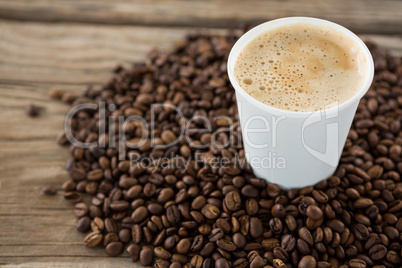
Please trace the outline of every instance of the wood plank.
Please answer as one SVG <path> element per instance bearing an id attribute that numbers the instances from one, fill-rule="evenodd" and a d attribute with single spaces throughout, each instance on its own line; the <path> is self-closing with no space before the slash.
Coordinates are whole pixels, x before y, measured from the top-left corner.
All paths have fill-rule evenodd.
<path id="1" fill-rule="evenodd" d="M 64 114 L 71 108 L 67 105 L 49 100 L 47 96 L 48 89 L 55 85 L 65 90 L 79 93 L 85 85 L 92 82 L 98 84 L 107 80 L 111 75 L 111 69 L 121 61 L 127 65 L 131 62 L 145 59 L 146 52 L 153 46 L 158 46 L 163 49 L 169 49 L 174 41 L 182 37 L 188 32 L 200 30 L 195 28 L 178 28 L 172 29 L 159 27 L 151 28 L 128 26 L 116 26 L 106 25 L 100 26 L 72 24 L 23 23 L 0 21 L 0 196 L 0 267 L 108 267 L 112 266 L 125 267 L 140 267 L 131 262 L 126 253 L 118 258 L 108 258 L 102 249 L 86 249 L 82 244 L 83 235 L 75 231 L 76 220 L 73 214 L 73 206 L 63 199 L 60 186 L 69 176 L 64 170 L 65 162 L 68 157 L 68 149 L 59 147 L 55 142 L 55 137 L 62 129 Z M 402 54 L 402 39 L 397 37 L 373 36 L 364 36 L 375 41 L 380 41 L 382 46 L 390 48 L 396 53 Z M 44 108 L 42 115 L 37 118 L 30 118 L 24 115 L 24 106 L 33 101 Z M 53 185 L 59 189 L 58 194 L 52 198 L 41 194 L 41 188 L 46 185 Z M 209 30 L 215 33 L 224 33 L 224 30 Z"/>
<path id="2" fill-rule="evenodd" d="M 0 17 L 5 18 L 19 20 L 59 22 L 79 22 L 109 24 L 116 24 L 174 26 L 199 26 L 215 28 L 219 27 L 234 28 L 244 23 L 255 24 L 276 18 L 290 16 L 306 16 L 319 17 L 337 22 L 359 33 L 402 33 L 402 17 L 399 13 L 402 9 L 402 2 L 391 0 L 356 0 L 352 1 L 344 0 L 328 0 L 324 1 L 308 0 L 304 1 L 294 0 L 281 1 L 283 0 L 264 1 L 260 0 L 244 1 L 221 0 L 215 1 L 207 1 L 197 0 L 193 1 L 177 0 L 133 1 L 119 0 L 115 1 L 101 0 L 77 0 L 73 1 L 35 0 L 0 0 Z"/>
<path id="3" fill-rule="evenodd" d="M 182 38 L 187 32 L 204 31 L 199 28 L 180 28 L 170 29 L 157 27 L 153 28 L 126 26 L 101 26 L 73 24 L 64 25 L 60 24 L 52 25 L 40 23 L 31 23 L 27 24 L 15 22 L 2 22 L 0 26 L 0 83 L 11 84 L 17 84 L 36 83 L 52 85 L 56 84 L 83 85 L 92 83 L 97 84 L 105 81 L 110 75 L 111 68 L 119 63 L 127 66 L 134 62 L 144 59 L 147 52 L 151 47 L 157 46 L 161 49 L 169 49 L 175 40 Z M 213 29 L 214 33 L 223 33 L 221 29 Z"/>

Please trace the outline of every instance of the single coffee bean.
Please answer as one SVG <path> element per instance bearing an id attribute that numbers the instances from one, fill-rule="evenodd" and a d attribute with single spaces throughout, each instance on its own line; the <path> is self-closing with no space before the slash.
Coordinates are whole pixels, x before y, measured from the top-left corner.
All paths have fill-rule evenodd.
<path id="1" fill-rule="evenodd" d="M 224 236 L 224 233 L 222 229 L 220 228 L 216 228 L 212 230 L 208 237 L 209 239 L 209 241 L 214 242 L 218 241 L 220 239 Z"/>
<path id="2" fill-rule="evenodd" d="M 299 229 L 298 233 L 300 238 L 304 240 L 309 246 L 313 246 L 314 245 L 314 241 L 313 237 L 310 232 L 306 227 L 303 227 Z"/>
<path id="3" fill-rule="evenodd" d="M 204 260 L 202 256 L 198 255 L 194 255 L 191 260 L 190 263 L 194 268 L 201 268 L 203 264 Z"/>
<path id="4" fill-rule="evenodd" d="M 84 239 L 84 245 L 87 247 L 92 248 L 97 246 L 102 241 L 103 237 L 101 233 L 97 231 L 95 231 L 87 235 Z"/>
<path id="5" fill-rule="evenodd" d="M 288 229 L 293 232 L 294 231 L 297 229 L 297 223 L 295 217 L 291 215 L 286 215 L 285 219 L 285 223 Z"/>
<path id="6" fill-rule="evenodd" d="M 331 267 L 330 263 L 329 263 L 325 261 L 319 261 L 321 262 L 317 262 L 317 268 L 329 268 Z"/>
<path id="7" fill-rule="evenodd" d="M 125 244 L 129 243 L 132 239 L 132 235 L 131 230 L 130 230 L 126 228 L 120 230 L 118 236 L 121 242 L 125 243 Z"/>
<path id="8" fill-rule="evenodd" d="M 261 237 L 263 233 L 263 227 L 262 223 L 260 219 L 255 217 L 251 217 L 253 218 L 250 218 L 250 230 L 249 232 L 252 237 L 255 238 Z"/>
<path id="9" fill-rule="evenodd" d="M 206 204 L 202 209 L 201 211 L 204 216 L 209 219 L 215 219 L 220 215 L 220 211 L 218 207 L 214 206 L 215 205 Z"/>
<path id="10" fill-rule="evenodd" d="M 141 248 L 139 245 L 135 244 L 131 244 L 127 247 L 127 251 L 128 253 L 131 257 L 133 262 L 135 262 L 139 260 L 139 259 Z"/>
<path id="11" fill-rule="evenodd" d="M 323 217 L 323 212 L 319 207 L 312 205 L 311 205 L 307 207 L 306 214 L 308 217 L 316 221 L 321 220 Z"/>
<path id="12" fill-rule="evenodd" d="M 276 234 L 277 234 L 281 233 L 283 229 L 283 225 L 280 219 L 278 218 L 274 218 L 269 221 L 269 223 L 270 229 Z"/>
<path id="13" fill-rule="evenodd" d="M 232 238 L 233 243 L 235 244 L 237 248 L 243 248 L 245 247 L 247 243 L 247 239 L 246 238 L 243 234 L 239 233 L 235 233 Z"/>
<path id="14" fill-rule="evenodd" d="M 375 245 L 368 251 L 369 255 L 372 260 L 377 261 L 385 257 L 387 253 L 387 249 L 384 245 L 378 244 L 376 245 Z"/>
<path id="15" fill-rule="evenodd" d="M 35 117 L 39 115 L 40 111 L 40 108 L 37 106 L 33 104 L 28 104 L 25 109 L 26 114 L 31 117 Z"/>
<path id="16" fill-rule="evenodd" d="M 286 216 L 286 212 L 285 209 L 282 204 L 277 204 L 272 207 L 271 212 L 272 216 L 278 218 L 284 218 Z"/>
<path id="17" fill-rule="evenodd" d="M 289 234 L 287 234 L 282 237 L 281 246 L 284 249 L 288 252 L 292 252 L 296 246 L 296 243 L 297 241 L 295 237 Z"/>
<path id="18" fill-rule="evenodd" d="M 270 238 L 262 241 L 261 244 L 263 248 L 265 251 L 272 252 L 274 248 L 279 247 L 280 247 L 280 243 L 278 239 L 274 238 Z"/>
<path id="19" fill-rule="evenodd" d="M 305 240 L 301 239 L 297 239 L 297 241 L 296 246 L 300 253 L 304 255 L 306 255 L 310 254 L 310 250 L 309 246 Z"/>
<path id="20" fill-rule="evenodd" d="M 300 261 L 298 265 L 298 268 L 315 268 L 317 265 L 316 259 L 312 256 L 310 255 L 306 255 L 308 256 L 304 256 Z"/>
<path id="21" fill-rule="evenodd" d="M 170 252 L 165 249 L 162 247 L 156 247 L 155 246 L 154 251 L 155 256 L 156 256 L 162 259 L 168 260 L 172 257 L 171 256 Z"/>
<path id="22" fill-rule="evenodd" d="M 124 250 L 124 246 L 123 243 L 119 242 L 111 242 L 106 246 L 105 250 L 109 257 L 114 257 L 118 256 L 122 254 Z"/>
<path id="23" fill-rule="evenodd" d="M 89 211 L 88 206 L 84 203 L 77 203 L 75 206 L 74 213 L 76 217 L 82 217 L 86 215 L 87 215 L 88 211 Z"/>
<path id="24" fill-rule="evenodd" d="M 76 192 L 66 192 L 64 195 L 65 200 L 66 200 L 72 203 L 77 203 L 81 201 L 82 199 L 82 195 L 80 193 Z"/>
<path id="25" fill-rule="evenodd" d="M 180 222 L 181 216 L 179 209 L 174 205 L 167 208 L 166 213 L 167 218 L 170 223 L 175 224 L 179 222 Z"/>
<path id="26" fill-rule="evenodd" d="M 224 239 L 221 239 L 216 242 L 216 243 L 219 248 L 223 248 L 222 249 L 230 252 L 235 250 L 237 249 L 236 245 L 232 242 Z"/>
<path id="27" fill-rule="evenodd" d="M 364 260 L 358 259 L 351 259 L 349 262 L 349 266 L 352 268 L 366 268 L 366 262 Z"/>
<path id="28" fill-rule="evenodd" d="M 212 242 L 208 242 L 208 244 L 207 242 L 201 251 L 200 250 L 200 255 L 204 257 L 206 257 L 211 256 L 213 252 L 214 252 L 216 248 L 216 244 Z"/>
<path id="29" fill-rule="evenodd" d="M 358 223 L 358 224 L 353 225 L 352 229 L 355 236 L 358 240 L 367 240 L 369 235 L 369 231 L 368 231 L 367 227 L 362 224 Z"/>
<path id="30" fill-rule="evenodd" d="M 82 233 L 86 233 L 89 230 L 91 221 L 89 217 L 85 216 L 85 217 L 80 218 L 77 223 L 76 227 L 78 231 Z"/>
<path id="31" fill-rule="evenodd" d="M 341 233 L 344 231 L 345 227 L 344 223 L 341 221 L 337 219 L 332 219 L 334 220 L 331 220 L 326 223 L 328 227 L 332 230 L 336 232 Z"/>
<path id="32" fill-rule="evenodd" d="M 106 235 L 105 236 L 103 240 L 103 245 L 106 246 L 110 243 L 113 242 L 119 242 L 119 236 L 118 238 L 117 234 L 113 233 L 109 233 Z"/>
<path id="33" fill-rule="evenodd" d="M 357 209 L 366 208 L 374 204 L 372 200 L 368 198 L 360 198 L 353 202 L 354 209 L 355 208 Z"/>
<path id="34" fill-rule="evenodd" d="M 386 259 L 389 263 L 394 264 L 400 264 L 398 265 L 402 264 L 402 260 L 399 254 L 396 252 L 392 250 L 390 252 L 389 250 L 386 256 Z"/>
<path id="35" fill-rule="evenodd" d="M 236 211 L 240 209 L 241 207 L 241 198 L 239 193 L 235 191 L 230 191 L 225 197 L 224 202 L 227 208 L 232 211 Z"/>
<path id="36" fill-rule="evenodd" d="M 198 235 L 196 236 L 195 236 L 191 246 L 190 249 L 191 252 L 199 252 L 202 248 L 204 244 L 204 240 L 205 240 L 203 235 Z"/>
<path id="37" fill-rule="evenodd" d="M 131 216 L 132 220 L 135 222 L 133 223 L 139 223 L 143 221 L 147 218 L 149 214 L 147 208 L 145 206 L 141 206 L 137 208 L 133 211 L 133 212 Z"/>
<path id="38" fill-rule="evenodd" d="M 153 252 L 150 247 L 144 246 L 143 246 L 140 252 L 140 254 L 139 258 L 142 265 L 145 266 L 151 265 L 153 260 Z"/>
<path id="39" fill-rule="evenodd" d="M 46 186 L 42 188 L 42 192 L 46 195 L 55 195 L 57 193 L 57 189 L 53 186 L 49 186 L 51 185 L 47 186 Z"/>
<path id="40" fill-rule="evenodd" d="M 181 239 L 177 244 L 176 247 L 176 251 L 180 254 L 185 254 L 189 251 L 191 244 L 190 240 L 186 238 L 183 238 L 185 239 Z"/>
<path id="41" fill-rule="evenodd" d="M 215 267 L 218 268 L 230 268 L 229 262 L 224 258 L 221 258 L 215 261 Z"/>
<path id="42" fill-rule="evenodd" d="M 280 259 L 285 262 L 287 262 L 287 261 L 289 257 L 288 252 L 287 254 L 286 250 L 281 247 L 278 247 L 274 248 L 273 252 L 273 256 L 276 258 Z"/>

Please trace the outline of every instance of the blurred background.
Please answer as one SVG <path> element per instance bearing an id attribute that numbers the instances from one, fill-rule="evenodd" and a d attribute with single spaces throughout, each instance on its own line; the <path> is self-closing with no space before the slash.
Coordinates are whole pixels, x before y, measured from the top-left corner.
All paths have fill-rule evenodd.
<path id="1" fill-rule="evenodd" d="M 112 260 L 106 257 L 102 250 L 93 250 L 82 247 L 82 235 L 75 231 L 75 219 L 72 206 L 67 205 L 60 194 L 51 198 L 41 195 L 40 189 L 45 185 L 53 185 L 59 188 L 68 176 L 64 169 L 69 150 L 58 147 L 54 139 L 62 129 L 64 116 L 70 106 L 49 100 L 47 92 L 53 87 L 79 94 L 89 84 L 99 85 L 110 78 L 112 69 L 118 64 L 127 65 L 145 59 L 147 51 L 154 47 L 164 50 L 171 48 L 174 42 L 191 33 L 200 31 L 209 33 L 220 34 L 249 25 L 255 25 L 272 19 L 289 16 L 310 16 L 331 20 L 349 28 L 366 40 L 370 40 L 398 55 L 402 55 L 402 1 L 392 0 L 330 0 L 322 1 L 312 0 L 238 1 L 226 0 L 212 1 L 156 0 L 152 1 L 68 0 L 0 0 L 0 267 L 70 267 L 79 264 L 83 267 L 108 267 L 112 264 L 121 267 L 133 266 L 126 255 Z M 43 109 L 40 118 L 28 118 L 23 110 L 28 103 L 34 103 Z"/>

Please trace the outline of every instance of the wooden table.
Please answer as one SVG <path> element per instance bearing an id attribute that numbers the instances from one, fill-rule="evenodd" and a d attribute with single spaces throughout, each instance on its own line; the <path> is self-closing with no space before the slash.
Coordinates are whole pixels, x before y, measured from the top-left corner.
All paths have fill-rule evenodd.
<path id="1" fill-rule="evenodd" d="M 187 33 L 201 30 L 223 34 L 226 28 L 235 28 L 244 23 L 258 23 L 279 17 L 300 15 L 322 17 L 339 23 L 401 56 L 402 54 L 402 2 L 389 0 L 381 1 L 370 0 L 342 1 L 289 0 L 285 1 L 185 1 L 173 0 L 139 1 L 77 0 L 73 1 L 37 0 L 0 0 L 0 267 L 13 267 L 133 267 L 127 253 L 117 258 L 108 258 L 102 249 L 87 249 L 82 244 L 83 235 L 74 230 L 76 221 L 72 211 L 74 207 L 63 200 L 61 189 L 55 197 L 43 196 L 40 189 L 47 184 L 58 187 L 69 177 L 63 168 L 69 151 L 56 145 L 55 136 L 62 130 L 64 116 L 70 106 L 49 100 L 47 96 L 48 89 L 55 86 L 66 91 L 80 92 L 87 84 L 99 84 L 108 80 L 113 67 L 119 63 L 125 65 L 144 59 L 147 51 L 154 46 L 166 50 Z M 29 102 L 45 107 L 39 118 L 30 118 L 25 115 L 24 108 Z"/>

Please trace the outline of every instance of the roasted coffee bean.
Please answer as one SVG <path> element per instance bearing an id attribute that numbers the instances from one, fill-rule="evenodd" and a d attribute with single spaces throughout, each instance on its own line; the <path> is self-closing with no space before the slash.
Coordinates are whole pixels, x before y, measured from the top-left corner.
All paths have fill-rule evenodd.
<path id="1" fill-rule="evenodd" d="M 232 242 L 225 239 L 221 239 L 216 242 L 216 243 L 219 248 L 223 248 L 222 249 L 230 252 L 235 250 L 237 249 L 236 245 Z"/>
<path id="2" fill-rule="evenodd" d="M 202 248 L 204 244 L 204 236 L 200 235 L 196 235 L 198 236 L 195 236 L 191 246 L 190 249 L 191 252 L 199 252 Z"/>
<path id="3" fill-rule="evenodd" d="M 89 211 L 88 206 L 84 203 L 77 203 L 75 206 L 74 213 L 76 217 L 82 217 L 86 215 L 87 215 L 88 211 Z"/>
<path id="4" fill-rule="evenodd" d="M 354 208 L 358 209 L 362 208 L 366 208 L 374 204 L 372 200 L 368 198 L 360 198 L 355 201 L 354 202 L 353 204 Z"/>
<path id="5" fill-rule="evenodd" d="M 227 208 L 232 211 L 236 211 L 240 209 L 241 207 L 241 198 L 239 193 L 235 191 L 230 191 L 225 197 L 224 202 Z"/>
<path id="6" fill-rule="evenodd" d="M 35 117 L 39 115 L 41 108 L 33 104 L 28 104 L 25 109 L 26 114 L 31 117 Z"/>
<path id="7" fill-rule="evenodd" d="M 369 231 L 368 231 L 367 227 L 362 224 L 358 223 L 358 224 L 353 225 L 352 229 L 355 236 L 358 240 L 367 240 L 369 235 Z"/>
<path id="8" fill-rule="evenodd" d="M 195 268 L 201 268 L 203 264 L 203 257 L 199 255 L 194 255 L 196 256 L 193 256 L 190 262 L 191 265 Z"/>
<path id="9" fill-rule="evenodd" d="M 246 246 L 247 240 L 245 236 L 243 234 L 239 233 L 235 233 L 232 238 L 233 243 L 235 244 L 237 248 L 244 248 Z"/>
<path id="10" fill-rule="evenodd" d="M 290 215 L 286 215 L 285 220 L 286 225 L 289 230 L 293 232 L 294 231 L 297 229 L 297 223 L 294 217 L 295 216 Z"/>
<path id="11" fill-rule="evenodd" d="M 114 257 L 118 256 L 122 254 L 124 250 L 124 246 L 123 243 L 119 242 L 111 242 L 106 246 L 105 250 L 109 257 Z"/>
<path id="12" fill-rule="evenodd" d="M 298 268 L 315 268 L 317 265 L 316 259 L 312 256 L 310 255 L 306 255 L 308 256 L 304 256 L 300 261 L 298 265 Z"/>
<path id="13" fill-rule="evenodd" d="M 119 242 L 119 236 L 118 238 L 117 234 L 113 233 L 109 233 L 106 235 L 105 236 L 103 240 L 103 245 L 106 246 L 110 243 L 113 242 Z"/>
<path id="14" fill-rule="evenodd" d="M 85 216 L 85 217 L 80 218 L 77 223 L 76 227 L 79 232 L 84 233 L 88 231 L 90 227 L 91 221 L 89 217 Z"/>
<path id="15" fill-rule="evenodd" d="M 366 268 L 366 262 L 364 260 L 358 259 L 353 259 L 349 261 L 349 266 L 352 268 Z"/>
<path id="16" fill-rule="evenodd" d="M 281 246 L 284 249 L 288 252 L 292 252 L 295 247 L 296 247 L 296 243 L 297 241 L 295 237 L 289 234 L 287 234 L 282 237 Z"/>
<path id="17" fill-rule="evenodd" d="M 332 230 L 336 232 L 341 233 L 344 231 L 345 226 L 343 222 L 337 219 L 332 219 L 334 220 L 331 220 L 326 223 L 328 227 L 332 229 Z"/>
<path id="18" fill-rule="evenodd" d="M 185 238 L 179 241 L 176 246 L 176 251 L 180 254 L 186 254 L 190 249 L 191 243 L 189 239 Z"/>
<path id="19" fill-rule="evenodd" d="M 127 247 L 127 251 L 131 257 L 133 262 L 135 262 L 139 260 L 140 253 L 141 249 L 139 245 L 135 244 L 131 244 Z"/>
<path id="20" fill-rule="evenodd" d="M 281 247 L 278 247 L 274 248 L 273 252 L 273 256 L 276 258 L 280 259 L 285 262 L 287 262 L 287 261 L 289 257 L 288 252 L 287 254 L 286 250 Z"/>
<path id="21" fill-rule="evenodd" d="M 153 261 L 153 253 L 152 249 L 146 246 L 143 246 L 140 252 L 140 254 L 139 258 L 142 265 L 145 266 L 151 265 Z"/>
<path id="22" fill-rule="evenodd" d="M 297 239 L 297 243 L 296 244 L 297 248 L 301 254 L 306 255 L 310 253 L 310 249 L 309 246 L 305 240 L 301 239 Z"/>
<path id="23" fill-rule="evenodd" d="M 379 260 L 385 257 L 387 253 L 387 249 L 384 245 L 378 244 L 376 245 L 375 245 L 370 249 L 368 253 L 369 253 L 370 258 L 375 261 Z"/>
<path id="24" fill-rule="evenodd" d="M 323 217 L 323 212 L 319 207 L 312 205 L 311 205 L 307 207 L 306 214 L 308 217 L 316 221 L 321 220 Z"/>
<path id="25" fill-rule="evenodd" d="M 215 219 L 220 215 L 220 211 L 218 207 L 214 206 L 215 205 L 206 204 L 202 209 L 201 211 L 204 216 L 209 219 Z"/>
<path id="26" fill-rule="evenodd" d="M 274 218 L 269 221 L 269 223 L 270 229 L 276 234 L 277 234 L 281 233 L 283 229 L 283 225 L 280 219 L 276 218 Z"/>
<path id="27" fill-rule="evenodd" d="M 218 268 L 230 268 L 230 266 L 228 260 L 225 259 L 225 258 L 221 258 L 215 261 L 215 267 Z"/>
<path id="28" fill-rule="evenodd" d="M 77 203 L 81 201 L 82 199 L 82 195 L 80 193 L 76 192 L 66 192 L 64 195 L 65 200 L 66 200 L 72 203 Z"/>
<path id="29" fill-rule="evenodd" d="M 159 257 L 159 258 L 167 260 L 171 258 L 171 253 L 162 247 L 156 247 L 155 249 L 154 247 L 154 252 L 155 256 Z"/>
<path id="30" fill-rule="evenodd" d="M 212 230 L 208 237 L 209 239 L 209 241 L 214 242 L 218 241 L 220 239 L 224 236 L 224 233 L 222 229 L 220 228 L 216 228 Z"/>
<path id="31" fill-rule="evenodd" d="M 261 244 L 264 250 L 270 252 L 272 252 L 274 248 L 279 247 L 280 245 L 280 243 L 278 239 L 274 238 L 270 238 L 262 241 Z"/>
<path id="32" fill-rule="evenodd" d="M 46 186 L 42 188 L 42 192 L 46 195 L 55 195 L 57 193 L 57 189 L 53 186 L 49 186 L 51 185 L 47 186 Z M 73 188 L 72 190 L 74 190 Z"/>
<path id="33" fill-rule="evenodd" d="M 390 252 L 389 250 L 386 256 L 386 259 L 389 263 L 394 264 L 400 264 L 398 265 L 402 264 L 402 260 L 399 254 L 396 252 L 392 250 Z"/>
<path id="34" fill-rule="evenodd" d="M 329 199 L 327 195 L 323 191 L 319 190 L 313 190 L 312 193 L 313 196 L 317 202 L 322 203 L 327 203 Z"/>
<path id="35" fill-rule="evenodd" d="M 84 239 L 84 245 L 87 247 L 92 248 L 97 246 L 101 242 L 103 238 L 102 234 L 98 231 L 95 231 L 87 235 Z"/>
<path id="36" fill-rule="evenodd" d="M 118 236 L 121 242 L 125 243 L 125 244 L 129 243 L 132 239 L 132 237 L 131 230 L 130 230 L 126 228 L 120 230 Z"/>
<path id="37" fill-rule="evenodd" d="M 216 246 L 215 246 L 216 244 L 211 242 L 207 242 L 209 243 L 206 243 L 202 250 L 200 251 L 200 255 L 204 257 L 208 257 L 208 256 L 212 255 L 212 254 L 215 250 Z"/>
<path id="38" fill-rule="evenodd" d="M 277 204 L 272 207 L 271 212 L 272 216 L 278 218 L 284 218 L 286 216 L 286 212 L 285 209 L 282 204 Z"/>
<path id="39" fill-rule="evenodd" d="M 132 220 L 135 222 L 133 223 L 139 223 L 143 221 L 147 218 L 149 214 L 147 208 L 145 206 L 141 206 L 137 208 L 133 211 L 133 212 L 131 216 Z"/>
<path id="40" fill-rule="evenodd" d="M 260 219 L 255 217 L 251 217 L 253 218 L 250 218 L 250 228 L 249 232 L 252 237 L 255 238 L 261 237 L 263 233 L 263 225 Z"/>
<path id="41" fill-rule="evenodd" d="M 314 241 L 313 237 L 310 232 L 306 227 L 303 227 L 299 229 L 298 233 L 300 238 L 304 240 L 309 246 L 313 246 L 314 245 Z"/>

